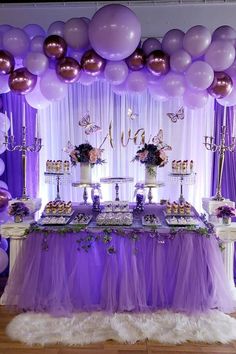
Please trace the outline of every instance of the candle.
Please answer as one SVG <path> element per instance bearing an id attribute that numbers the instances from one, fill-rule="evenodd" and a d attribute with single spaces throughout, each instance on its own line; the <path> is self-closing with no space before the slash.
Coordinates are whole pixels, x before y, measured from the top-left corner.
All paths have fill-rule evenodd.
<path id="1" fill-rule="evenodd" d="M 11 124 L 10 131 L 12 137 L 13 135 L 13 120 L 12 111 L 10 114 L 10 126 Z"/>
<path id="2" fill-rule="evenodd" d="M 7 126 L 6 122 L 7 118 L 7 113 L 5 110 L 5 114 L 4 125 L 5 131 L 5 135 L 7 135 Z"/>
<path id="3" fill-rule="evenodd" d="M 231 133 L 232 137 L 235 137 L 236 133 L 236 117 L 235 116 L 236 110 L 234 105 L 233 112 L 233 116 L 232 131 L 232 135 Z"/>
<path id="4" fill-rule="evenodd" d="M 22 126 L 25 127 L 26 125 L 25 109 L 25 103 L 23 103 L 22 118 Z"/>
<path id="5" fill-rule="evenodd" d="M 35 121 L 35 138 L 39 137 L 38 136 L 38 115 L 36 112 Z"/>
<path id="6" fill-rule="evenodd" d="M 227 110 L 226 106 L 224 106 L 224 110 L 223 119 L 223 126 L 226 126 L 226 108 Z"/>
<path id="7" fill-rule="evenodd" d="M 39 138 L 40 138 L 40 123 L 38 114 L 36 114 L 36 135 L 37 133 L 36 137 Z"/>

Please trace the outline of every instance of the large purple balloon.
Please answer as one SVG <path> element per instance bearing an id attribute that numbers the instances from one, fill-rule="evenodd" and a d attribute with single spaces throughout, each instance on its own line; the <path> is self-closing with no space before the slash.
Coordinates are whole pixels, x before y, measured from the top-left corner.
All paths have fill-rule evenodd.
<path id="1" fill-rule="evenodd" d="M 109 61 L 111 62 L 107 62 L 104 72 L 104 75 L 107 81 L 114 85 L 119 85 L 124 82 L 127 77 L 129 71 L 128 68 L 127 63 L 126 65 L 125 61 L 120 61 L 114 62 L 116 61 Z"/>
<path id="2" fill-rule="evenodd" d="M 15 62 L 13 55 L 7 51 L 3 50 L 0 50 L 0 74 L 8 74 L 12 72 L 14 70 Z"/>
<path id="3" fill-rule="evenodd" d="M 71 83 L 75 82 L 79 79 L 81 68 L 78 62 L 73 58 L 69 57 L 66 57 L 59 60 L 56 67 L 56 71 L 58 76 L 63 82 L 67 83 Z"/>
<path id="4" fill-rule="evenodd" d="M 49 65 L 49 62 L 47 56 L 46 57 L 43 53 L 37 52 L 29 52 L 23 62 L 25 67 L 33 74 L 38 75 L 42 75 L 47 69 Z"/>
<path id="5" fill-rule="evenodd" d="M 64 28 L 64 37 L 68 45 L 69 46 L 74 49 L 79 51 L 83 51 L 88 49 L 89 45 L 88 28 L 88 23 L 81 18 L 72 18 L 65 23 Z"/>
<path id="6" fill-rule="evenodd" d="M 145 60 L 146 62 L 145 55 L 143 49 L 139 48 L 137 48 L 126 60 L 126 62 L 130 70 L 137 71 L 142 69 L 145 65 Z"/>
<path id="7" fill-rule="evenodd" d="M 201 56 L 205 53 L 211 42 L 211 34 L 209 30 L 205 27 L 201 25 L 197 25 L 189 29 L 186 33 L 183 39 L 183 47 L 187 52 L 191 54 L 191 56 L 196 58 Z"/>
<path id="8" fill-rule="evenodd" d="M 41 77 L 40 84 L 40 89 L 44 97 L 50 101 L 55 101 L 63 99 L 67 93 L 67 85 L 60 80 L 57 76 L 57 75 L 55 71 L 56 70 L 48 69 L 45 74 Z"/>
<path id="9" fill-rule="evenodd" d="M 156 50 L 149 54 L 149 55 L 146 60 L 147 61 L 146 64 L 148 69 L 152 74 L 156 76 L 160 76 L 166 74 L 169 70 L 169 57 L 167 54 L 160 50 Z"/>
<path id="10" fill-rule="evenodd" d="M 11 195 L 8 191 L 8 190 L 1 188 L 0 189 L 0 212 L 4 211 L 7 208 L 9 200 L 13 199 L 12 198 Z"/>
<path id="11" fill-rule="evenodd" d="M 180 73 L 184 72 L 189 66 L 191 64 L 192 60 L 190 54 L 183 49 L 179 49 L 170 56 L 170 66 L 173 71 Z"/>
<path id="12" fill-rule="evenodd" d="M 7 268 L 8 264 L 8 256 L 6 252 L 1 248 L 0 249 L 0 273 L 1 273 Z"/>
<path id="13" fill-rule="evenodd" d="M 56 21 L 52 23 L 49 27 L 47 33 L 49 36 L 52 35 L 57 35 L 61 37 L 65 36 L 64 35 L 64 29 L 65 23 L 62 21 Z"/>
<path id="14" fill-rule="evenodd" d="M 44 52 L 46 55 L 47 56 L 52 59 L 59 59 L 65 56 L 67 49 L 67 45 L 65 41 L 62 37 L 55 35 L 51 35 L 47 37 L 44 42 Z"/>
<path id="15" fill-rule="evenodd" d="M 187 83 L 192 89 L 199 90 L 204 90 L 208 88 L 212 83 L 214 78 L 214 72 L 211 66 L 207 63 L 199 60 L 192 63 L 187 70 L 185 75 Z"/>
<path id="16" fill-rule="evenodd" d="M 99 9 L 93 16 L 89 25 L 89 39 L 94 50 L 104 58 L 107 59 L 116 61 L 121 60 L 131 55 L 138 46 L 141 38 L 141 26 L 134 12 L 124 5 L 118 4 L 109 4 Z"/>
<path id="17" fill-rule="evenodd" d="M 214 80 L 210 87 L 208 89 L 208 93 L 215 98 L 216 98 L 220 99 L 225 97 L 230 94 L 233 88 L 233 81 L 229 75 L 224 72 L 215 72 L 214 76 Z"/>
<path id="18" fill-rule="evenodd" d="M 85 86 L 89 86 L 93 84 L 97 79 L 96 76 L 92 76 L 90 73 L 90 75 L 85 72 L 82 69 L 81 74 L 79 78 L 79 83 L 80 83 Z"/>
<path id="19" fill-rule="evenodd" d="M 184 104 L 187 108 L 195 110 L 195 109 L 199 109 L 205 106 L 208 100 L 208 95 L 207 91 L 204 90 L 199 92 L 200 91 L 196 91 L 188 90 L 184 93 L 183 98 L 183 100 Z"/>
<path id="20" fill-rule="evenodd" d="M 155 38 L 151 38 L 153 37 L 149 38 L 148 38 L 143 42 L 142 47 L 143 50 L 146 55 L 149 55 L 152 51 L 157 50 L 161 50 L 161 44 L 159 40 Z"/>
<path id="21" fill-rule="evenodd" d="M 87 74 L 95 76 L 98 75 L 104 70 L 106 61 L 99 55 L 93 50 L 87 50 L 89 51 L 85 52 L 81 59 L 81 65 L 83 69 Z"/>
<path id="22" fill-rule="evenodd" d="M 212 42 L 207 51 L 205 55 L 205 61 L 211 65 L 215 72 L 216 71 L 223 71 L 227 69 L 233 64 L 235 57 L 235 49 L 232 43 L 226 41 L 218 40 L 217 40 Z"/>
<path id="23" fill-rule="evenodd" d="M 17 57 L 24 57 L 27 53 L 29 48 L 30 42 L 28 35 L 21 29 L 17 28 L 13 28 L 3 34 L 3 43 L 4 49 L 8 50 L 11 54 Z"/>
<path id="24" fill-rule="evenodd" d="M 126 83 L 127 90 L 131 91 L 129 92 L 140 93 L 146 90 L 147 88 L 147 81 L 146 77 L 144 73 L 140 71 L 136 71 L 138 72 L 130 72 L 127 78 Z"/>
<path id="25" fill-rule="evenodd" d="M 12 73 L 10 74 L 9 79 L 9 86 L 11 90 L 12 91 L 19 94 L 26 94 L 33 90 L 37 82 L 37 76 L 31 73 L 24 67 L 17 69 Z"/>
<path id="26" fill-rule="evenodd" d="M 162 41 L 162 50 L 167 53 L 170 54 L 171 54 L 180 49 L 184 46 L 183 45 L 184 32 L 178 29 L 172 29 L 165 34 Z"/>
<path id="27" fill-rule="evenodd" d="M 45 38 L 42 36 L 38 36 L 34 37 L 31 41 L 30 46 L 30 50 L 33 52 L 43 52 L 43 46 Z"/>
<path id="28" fill-rule="evenodd" d="M 45 36 L 45 32 L 43 28 L 40 25 L 36 24 L 30 24 L 26 25 L 23 29 L 24 30 L 27 35 L 28 33 L 28 35 L 31 40 L 36 36 Z"/>
<path id="29" fill-rule="evenodd" d="M 182 96 L 185 91 L 185 88 L 184 79 L 183 75 L 171 72 L 169 72 L 163 79 L 163 84 L 162 82 L 163 90 L 171 97 L 178 97 Z"/>
<path id="30" fill-rule="evenodd" d="M 50 105 L 50 101 L 47 99 L 45 97 L 42 93 L 40 89 L 40 78 L 38 78 L 37 83 L 34 89 L 29 93 L 25 96 L 25 98 L 28 104 L 32 107 L 38 110 L 43 109 L 49 106 Z"/>
<path id="31" fill-rule="evenodd" d="M 230 26 L 226 25 L 224 25 L 219 27 L 213 32 L 212 37 L 213 40 L 217 40 L 230 41 L 234 46 L 235 44 L 236 37 L 236 33 L 235 29 Z"/>

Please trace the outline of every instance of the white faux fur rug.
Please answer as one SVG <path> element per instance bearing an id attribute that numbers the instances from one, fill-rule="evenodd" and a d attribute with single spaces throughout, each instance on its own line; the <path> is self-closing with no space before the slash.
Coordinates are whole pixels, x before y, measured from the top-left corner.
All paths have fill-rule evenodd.
<path id="1" fill-rule="evenodd" d="M 187 341 L 213 343 L 215 342 L 226 343 L 236 339 L 236 319 L 217 310 L 211 310 L 206 313 L 193 316 L 167 311 L 161 311 L 153 313 L 131 314 L 124 313 L 108 314 L 102 312 L 84 313 L 75 314 L 70 317 L 62 317 L 56 318 L 47 314 L 27 313 L 21 314 L 15 317 L 8 325 L 6 331 L 9 337 L 13 340 L 18 340 L 30 345 L 35 344 L 39 344 L 44 345 L 48 344 L 61 343 L 68 345 L 82 345 L 104 341 L 111 339 L 119 342 L 128 343 L 133 343 L 147 339 L 157 341 L 161 343 L 172 344 L 182 343 Z"/>

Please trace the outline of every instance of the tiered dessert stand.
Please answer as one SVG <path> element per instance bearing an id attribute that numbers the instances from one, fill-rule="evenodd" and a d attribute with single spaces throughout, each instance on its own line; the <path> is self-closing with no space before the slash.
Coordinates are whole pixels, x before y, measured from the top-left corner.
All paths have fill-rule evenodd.
<path id="1" fill-rule="evenodd" d="M 106 178 L 101 178 L 100 181 L 102 183 L 115 184 L 115 192 L 116 198 L 115 196 L 115 201 L 119 201 L 120 200 L 119 195 L 119 184 L 124 183 L 133 182 L 134 179 L 131 177 L 108 177 Z"/>
<path id="2" fill-rule="evenodd" d="M 183 193 L 183 185 L 194 185 L 195 183 L 196 177 L 196 173 L 194 172 L 185 173 L 177 172 L 172 173 L 174 172 L 170 173 L 169 172 L 170 180 L 172 183 L 176 183 L 180 185 L 180 190 L 179 203 L 184 203 L 185 199 Z"/>

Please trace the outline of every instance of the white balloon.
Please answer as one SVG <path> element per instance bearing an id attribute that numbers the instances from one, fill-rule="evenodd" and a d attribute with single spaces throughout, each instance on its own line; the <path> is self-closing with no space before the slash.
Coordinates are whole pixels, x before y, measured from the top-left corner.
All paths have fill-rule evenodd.
<path id="1" fill-rule="evenodd" d="M 5 133 L 9 130 L 10 126 L 10 122 L 9 118 L 5 115 L 6 114 L 0 113 L 0 131 Z"/>
<path id="2" fill-rule="evenodd" d="M 8 186 L 4 181 L 0 180 L 0 188 L 4 188 L 4 189 L 8 190 Z"/>
<path id="3" fill-rule="evenodd" d="M 5 169 L 5 165 L 4 161 L 0 158 L 0 176 L 4 173 Z"/>

